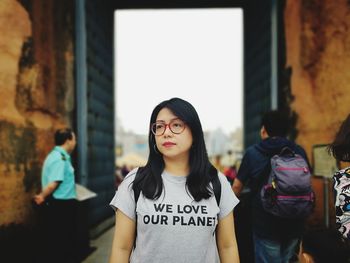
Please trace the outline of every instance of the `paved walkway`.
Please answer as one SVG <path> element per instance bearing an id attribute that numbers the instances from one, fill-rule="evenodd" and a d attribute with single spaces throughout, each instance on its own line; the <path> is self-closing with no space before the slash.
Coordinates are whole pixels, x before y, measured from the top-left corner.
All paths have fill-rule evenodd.
<path id="1" fill-rule="evenodd" d="M 108 230 L 96 239 L 90 241 L 90 246 L 92 247 L 96 247 L 96 250 L 89 255 L 82 263 L 108 263 L 111 250 L 112 242 L 114 231 L 114 227 L 112 227 L 112 228 Z"/>
<path id="2" fill-rule="evenodd" d="M 90 246 L 96 248 L 96 250 L 87 257 L 82 263 L 108 263 L 110 255 L 113 237 L 114 231 L 114 227 L 112 227 L 96 239 L 90 241 Z M 291 261 L 294 263 L 298 263 L 299 261 L 295 260 L 297 261 Z"/>

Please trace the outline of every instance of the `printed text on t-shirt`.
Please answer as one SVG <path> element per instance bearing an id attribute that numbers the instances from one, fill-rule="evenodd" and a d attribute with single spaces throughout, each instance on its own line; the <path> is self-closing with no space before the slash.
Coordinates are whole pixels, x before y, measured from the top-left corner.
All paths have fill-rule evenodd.
<path id="1" fill-rule="evenodd" d="M 143 222 L 146 224 L 175 225 L 190 226 L 215 226 L 216 222 L 216 217 L 207 216 L 208 214 L 207 206 L 203 205 L 177 205 L 175 206 L 171 204 L 154 204 L 154 209 L 156 214 L 148 215 L 143 215 Z M 169 215 L 175 213 L 177 215 Z M 191 214 L 191 216 L 188 215 Z"/>

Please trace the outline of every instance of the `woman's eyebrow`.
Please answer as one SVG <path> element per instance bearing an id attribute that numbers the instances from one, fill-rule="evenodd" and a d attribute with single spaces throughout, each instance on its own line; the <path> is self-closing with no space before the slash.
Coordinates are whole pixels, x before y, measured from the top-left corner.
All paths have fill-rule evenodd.
<path id="1" fill-rule="evenodd" d="M 176 117 L 169 120 L 171 121 L 176 120 L 181 118 Z M 156 122 L 164 122 L 164 123 L 167 121 L 163 120 L 156 120 Z"/>

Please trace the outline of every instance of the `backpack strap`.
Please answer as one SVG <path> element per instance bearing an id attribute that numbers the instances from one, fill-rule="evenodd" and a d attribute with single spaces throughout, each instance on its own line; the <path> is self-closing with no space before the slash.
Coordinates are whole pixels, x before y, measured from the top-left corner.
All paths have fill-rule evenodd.
<path id="1" fill-rule="evenodd" d="M 221 193 L 221 183 L 219 177 L 217 169 L 216 171 L 215 169 L 216 173 L 211 177 L 211 181 L 213 189 L 214 196 L 216 200 L 217 206 L 220 207 Z M 217 223 L 215 230 L 214 229 L 213 234 L 214 236 L 217 231 L 217 228 L 218 224 Z M 219 215 L 217 215 L 217 220 L 219 220 Z"/>
<path id="2" fill-rule="evenodd" d="M 212 177 L 212 182 L 213 190 L 216 201 L 216 202 L 219 208 L 221 197 L 221 183 L 219 179 L 218 174 L 217 175 Z"/>
<path id="3" fill-rule="evenodd" d="M 251 192 L 252 190 L 253 195 L 260 193 L 260 191 L 264 184 L 266 184 L 268 180 L 271 169 L 271 159 L 273 155 L 263 151 L 256 145 L 254 147 L 256 151 L 267 158 L 267 162 L 265 166 L 263 168 L 261 172 L 261 175 L 256 178 L 255 178 L 254 182 L 251 187 Z"/>
<path id="4" fill-rule="evenodd" d="M 295 156 L 295 153 L 290 147 L 286 146 L 282 148 L 279 154 L 281 156 Z"/>
<path id="5" fill-rule="evenodd" d="M 137 230 L 137 211 L 136 213 L 137 206 L 137 202 L 139 198 L 141 191 L 140 187 L 136 185 L 135 186 L 134 192 L 135 208 L 135 233 L 134 248 L 134 250 L 136 246 Z M 141 169 L 138 169 L 135 176 L 134 180 L 135 182 L 135 180 L 139 174 L 139 170 Z"/>
<path id="6" fill-rule="evenodd" d="M 136 211 L 137 200 L 138 201 L 140 195 L 141 189 L 140 190 L 139 186 L 135 186 L 134 192 L 135 208 Z M 135 177 L 134 181 L 136 178 L 139 174 L 139 170 L 138 170 L 135 176 Z"/>

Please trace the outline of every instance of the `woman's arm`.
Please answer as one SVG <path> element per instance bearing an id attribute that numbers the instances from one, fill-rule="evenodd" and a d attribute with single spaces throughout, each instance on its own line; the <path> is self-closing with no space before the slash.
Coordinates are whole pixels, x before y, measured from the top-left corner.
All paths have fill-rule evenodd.
<path id="1" fill-rule="evenodd" d="M 219 220 L 217 228 L 216 236 L 217 240 L 217 244 L 220 260 L 221 263 L 240 263 L 239 257 L 238 250 L 235 233 L 234 224 L 233 212 L 232 212 L 226 216 L 220 220 Z"/>
<path id="2" fill-rule="evenodd" d="M 112 250 L 109 263 L 128 263 L 132 249 L 134 244 L 135 236 L 136 222 L 127 216 L 122 212 L 118 209 L 116 212 L 116 219 L 114 237 L 113 241 Z"/>

